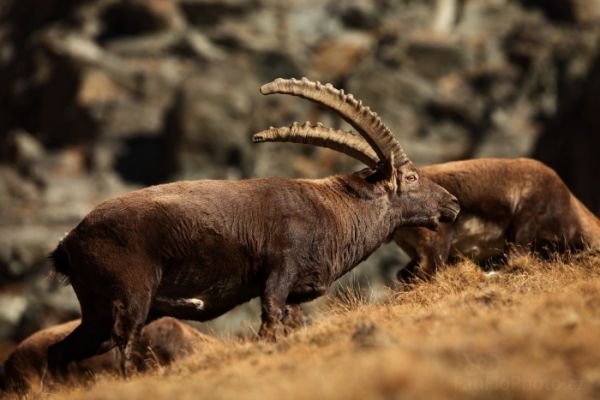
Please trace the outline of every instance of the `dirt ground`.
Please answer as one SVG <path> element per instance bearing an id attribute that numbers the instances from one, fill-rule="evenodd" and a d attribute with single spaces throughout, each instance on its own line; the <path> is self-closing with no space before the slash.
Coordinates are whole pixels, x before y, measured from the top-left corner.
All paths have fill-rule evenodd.
<path id="1" fill-rule="evenodd" d="M 117 377 L 101 377 L 90 387 L 69 387 L 57 392 L 32 395 L 32 398 L 63 399 L 233 399 L 309 399 L 482 398 L 573 399 L 600 398 L 600 255 L 570 256 L 567 260 L 542 261 L 529 257 L 518 258 L 497 272 L 485 272 L 470 262 L 464 261 L 443 271 L 432 282 L 391 289 L 383 299 L 371 300 L 369 288 L 349 289 L 341 295 L 333 296 L 311 314 L 311 323 L 273 344 L 251 338 L 232 338 L 201 349 L 198 353 L 166 369 L 124 380 Z"/>

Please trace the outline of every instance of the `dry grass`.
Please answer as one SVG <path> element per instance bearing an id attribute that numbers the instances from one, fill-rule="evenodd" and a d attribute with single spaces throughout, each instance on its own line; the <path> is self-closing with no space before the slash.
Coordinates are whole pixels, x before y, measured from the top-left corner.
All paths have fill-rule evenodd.
<path id="1" fill-rule="evenodd" d="M 274 344 L 257 341 L 233 339 L 209 348 L 167 370 L 123 381 L 109 377 L 103 378 L 90 388 L 70 388 L 59 393 L 47 394 L 43 398 L 80 399 L 275 399 L 288 398 L 299 399 L 332 398 L 340 399 L 389 398 L 600 398 L 600 255 L 576 256 L 567 261 L 544 262 L 526 257 L 516 260 L 496 275 L 488 276 L 467 260 L 439 274 L 433 282 L 390 292 L 383 301 L 371 302 L 364 291 L 354 289 L 330 302 L 321 313 L 313 314 L 313 323 Z"/>

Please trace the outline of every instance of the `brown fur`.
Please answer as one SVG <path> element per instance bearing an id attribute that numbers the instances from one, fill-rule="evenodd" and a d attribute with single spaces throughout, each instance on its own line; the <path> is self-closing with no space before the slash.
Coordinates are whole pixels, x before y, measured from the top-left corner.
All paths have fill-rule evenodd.
<path id="1" fill-rule="evenodd" d="M 396 231 L 395 240 L 413 259 L 409 265 L 398 273 L 398 278 L 402 281 L 418 278 L 427 279 L 452 256 L 465 255 L 481 262 L 506 253 L 548 249 L 559 250 L 575 250 L 587 247 L 600 249 L 600 222 L 570 191 L 554 171 L 538 161 L 522 158 L 513 160 L 497 159 L 483 159 L 453 162 L 425 167 L 421 169 L 422 174 L 444 187 L 459 199 L 461 211 L 454 223 L 440 225 L 436 231 L 419 228 L 402 228 Z"/>
<path id="2" fill-rule="evenodd" d="M 400 226 L 436 226 L 440 220 L 451 221 L 458 212 L 457 200 L 444 189 L 426 178 L 419 179 L 418 172 L 410 162 L 394 167 L 393 156 L 388 165 L 382 165 L 380 170 L 369 170 L 317 180 L 296 180 L 272 178 L 237 181 L 191 181 L 160 185 L 133 192 L 103 203 L 91 212 L 62 241 L 52 255 L 57 270 L 69 277 L 81 305 L 82 322 L 69 336 L 49 349 L 49 366 L 56 370 L 64 369 L 70 361 L 84 359 L 119 345 L 125 360 L 144 320 L 163 315 L 202 321 L 214 318 L 259 295 L 262 301 L 262 322 L 260 335 L 271 339 L 282 322 L 295 320 L 290 307 L 325 294 L 332 282 L 356 266 L 382 244 L 392 239 L 393 232 Z"/>
<path id="3" fill-rule="evenodd" d="M 46 372 L 48 347 L 63 339 L 79 325 L 80 319 L 48 328 L 35 333 L 20 343 L 4 364 L 4 375 L 0 380 L 5 390 L 23 394 L 41 387 L 42 381 L 45 387 L 53 385 L 56 377 L 50 371 Z M 142 371 L 168 365 L 194 352 L 199 345 L 216 342 L 217 340 L 203 334 L 173 318 L 165 317 L 152 322 L 142 329 L 140 340 L 133 355 L 134 366 L 137 371 Z M 120 361 L 118 351 L 114 348 L 112 351 L 72 364 L 63 379 L 76 380 L 88 379 L 100 373 L 119 373 Z"/>

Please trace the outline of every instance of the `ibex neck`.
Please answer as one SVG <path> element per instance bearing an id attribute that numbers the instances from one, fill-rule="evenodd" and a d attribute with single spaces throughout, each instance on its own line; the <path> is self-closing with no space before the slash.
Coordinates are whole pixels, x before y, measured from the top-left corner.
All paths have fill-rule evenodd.
<path id="1" fill-rule="evenodd" d="M 339 216 L 336 221 L 331 250 L 338 253 L 330 255 L 335 261 L 331 271 L 335 279 L 349 271 L 365 259 L 384 243 L 390 239 L 394 229 L 394 224 L 390 214 L 390 206 L 389 195 L 382 190 L 351 175 L 337 177 L 331 182 L 328 202 L 332 208 L 332 212 Z"/>

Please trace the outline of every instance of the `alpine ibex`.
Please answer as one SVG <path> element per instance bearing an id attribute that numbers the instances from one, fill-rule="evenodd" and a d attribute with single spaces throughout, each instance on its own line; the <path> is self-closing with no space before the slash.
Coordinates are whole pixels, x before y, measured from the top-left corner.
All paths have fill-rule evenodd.
<path id="1" fill-rule="evenodd" d="M 64 237 L 52 254 L 56 271 L 68 276 L 80 303 L 83 321 L 69 336 L 49 349 L 49 367 L 62 370 L 70 361 L 84 359 L 119 345 L 125 361 L 142 324 L 149 318 L 165 315 L 201 321 L 214 318 L 259 295 L 262 303 L 262 322 L 259 335 L 273 339 L 277 327 L 286 322 L 301 303 L 323 295 L 335 280 L 353 268 L 385 242 L 392 240 L 394 232 L 401 226 L 437 226 L 439 222 L 451 222 L 459 212 L 458 201 L 445 189 L 420 175 L 390 131 L 368 107 L 334 87 L 305 80 L 277 80 L 260 87 L 263 94 L 282 93 L 303 97 L 332 108 L 357 129 L 381 161 L 375 168 L 316 180 L 272 178 L 231 181 L 200 180 L 159 185 L 126 194 L 100 204 Z"/>
<path id="2" fill-rule="evenodd" d="M 3 365 L 3 373 L 0 373 L 0 390 L 22 394 L 40 387 L 43 378 L 43 384 L 47 387 L 56 383 L 51 371 L 46 371 L 48 347 L 63 339 L 79 325 L 80 321 L 75 320 L 38 331 L 21 342 Z M 140 339 L 136 346 L 132 359 L 136 370 L 141 372 L 146 370 L 168 365 L 197 351 L 199 346 L 206 344 L 215 344 L 218 340 L 202 334 L 189 326 L 173 318 L 165 317 L 150 323 L 142 329 Z M 111 351 L 70 365 L 66 375 L 58 378 L 73 381 L 78 381 L 89 378 L 102 373 L 118 373 L 121 366 L 120 357 L 116 349 Z"/>
<path id="3" fill-rule="evenodd" d="M 458 198 L 461 210 L 459 215 L 454 222 L 441 224 L 436 230 L 416 227 L 401 227 L 394 232 L 394 241 L 414 259 L 397 274 L 398 280 L 427 279 L 452 256 L 468 256 L 479 262 L 487 261 L 495 257 L 530 250 L 575 250 L 585 248 L 600 249 L 600 221 L 576 198 L 553 170 L 536 160 L 520 158 L 516 159 L 482 159 L 444 163 L 420 168 L 421 176 L 436 182 Z M 272 128 L 254 135 L 254 142 L 277 141 L 303 143 L 310 143 L 342 151 L 375 168 L 380 160 L 363 139 L 349 132 L 318 126 L 294 124 L 290 127 Z"/>

